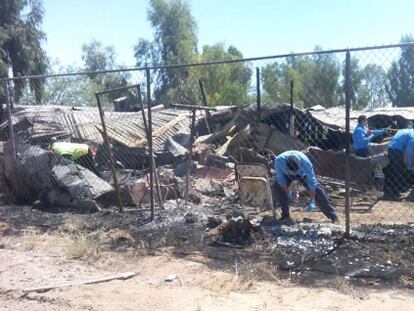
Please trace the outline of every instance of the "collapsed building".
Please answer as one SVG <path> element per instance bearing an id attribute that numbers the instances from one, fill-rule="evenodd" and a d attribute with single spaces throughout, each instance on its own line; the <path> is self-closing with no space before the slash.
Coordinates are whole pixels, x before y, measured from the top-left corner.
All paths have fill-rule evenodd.
<path id="1" fill-rule="evenodd" d="M 158 187 L 162 188 L 159 194 L 159 199 L 183 197 L 184 177 L 190 172 L 195 179 L 221 180 L 234 181 L 234 165 L 238 163 L 260 163 L 270 169 L 274 155 L 289 150 L 304 150 L 311 158 L 317 175 L 340 181 L 345 181 L 345 147 L 350 138 L 345 131 L 345 110 L 340 107 L 326 109 L 318 106 L 303 110 L 281 105 L 263 105 L 259 114 L 255 105 L 244 107 L 216 107 L 211 113 L 196 109 L 194 134 L 193 157 L 188 160 L 191 147 L 191 110 L 157 106 L 152 108 L 152 137 Z M 11 146 L 8 121 L 0 123 L 0 138 L 2 142 L 0 152 L 0 184 L 4 190 L 7 186 L 17 202 L 32 203 L 47 196 L 47 201 L 53 205 L 69 205 L 86 206 L 96 209 L 115 200 L 114 179 L 109 168 L 109 148 L 103 137 L 103 128 L 96 108 L 56 106 L 18 106 L 13 110 L 12 117 L 15 147 Z M 111 145 L 124 205 L 137 205 L 148 202 L 148 174 L 151 160 L 146 133 L 145 111 L 123 112 L 119 111 L 105 112 L 106 128 Z M 375 174 L 388 164 L 386 154 L 387 138 L 374 146 L 374 156 L 367 159 L 351 156 L 351 184 L 364 189 L 375 187 Z M 53 136 L 57 140 L 91 144 L 97 149 L 95 159 L 98 175 L 69 160 L 59 158 L 48 149 Z M 408 128 L 414 119 L 414 110 L 407 108 L 403 110 L 385 109 L 366 113 L 369 125 L 374 128 L 390 127 L 397 128 Z M 351 129 L 356 126 L 356 118 L 363 112 L 351 111 Z M 213 192 L 217 189 L 208 181 L 209 189 L 194 187 L 201 191 Z"/>

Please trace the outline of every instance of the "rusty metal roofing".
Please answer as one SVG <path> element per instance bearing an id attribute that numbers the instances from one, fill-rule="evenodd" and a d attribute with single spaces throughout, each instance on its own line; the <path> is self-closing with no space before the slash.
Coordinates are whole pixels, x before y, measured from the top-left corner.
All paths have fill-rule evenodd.
<path id="1" fill-rule="evenodd" d="M 13 112 L 13 124 L 18 128 L 20 123 L 25 120 L 31 123 L 30 127 L 26 129 L 30 134 L 32 138 L 47 136 L 62 136 L 66 135 L 73 140 L 80 141 L 95 141 L 99 143 L 103 142 L 101 132 L 102 128 L 98 110 L 97 108 L 83 108 L 75 109 L 71 107 L 53 106 L 19 106 Z M 105 112 L 106 125 L 109 137 L 114 140 L 129 147 L 141 147 L 146 146 L 146 140 L 145 129 L 141 112 Z M 153 139 L 154 149 L 159 150 L 163 149 L 166 139 L 179 131 L 189 131 L 190 123 L 190 114 L 188 110 L 168 109 L 153 109 L 152 117 Z M 0 129 L 7 127 L 7 121 L 0 125 Z M 202 117 L 201 113 L 197 113 L 197 119 Z"/>

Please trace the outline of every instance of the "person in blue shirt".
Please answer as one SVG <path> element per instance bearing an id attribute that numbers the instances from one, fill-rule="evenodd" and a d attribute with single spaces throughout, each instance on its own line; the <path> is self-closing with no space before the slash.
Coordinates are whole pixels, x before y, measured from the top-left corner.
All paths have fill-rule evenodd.
<path id="1" fill-rule="evenodd" d="M 282 216 L 281 220 L 284 222 L 290 220 L 288 201 L 288 196 L 289 186 L 293 180 L 298 180 L 310 191 L 310 203 L 318 205 L 326 217 L 328 217 L 333 223 L 338 223 L 339 221 L 334 209 L 329 202 L 325 194 L 321 188 L 315 176 L 312 163 L 304 153 L 292 150 L 293 151 L 287 151 L 275 157 L 274 164 L 276 175 L 276 179 L 272 189 L 282 209 Z"/>
<path id="2" fill-rule="evenodd" d="M 387 133 L 387 129 L 375 130 L 372 131 L 368 129 L 367 117 L 364 115 L 358 116 L 358 124 L 354 131 L 352 138 L 353 143 L 352 144 L 353 149 L 356 156 L 363 157 L 368 157 L 370 154 L 370 148 L 369 143 L 376 137 Z"/>
<path id="3" fill-rule="evenodd" d="M 384 173 L 385 173 L 384 196 L 391 198 L 398 198 L 401 192 L 408 190 L 410 183 L 409 171 L 413 170 L 414 158 L 414 129 L 401 129 L 395 134 L 390 143 L 388 149 L 389 166 L 385 168 Z"/>

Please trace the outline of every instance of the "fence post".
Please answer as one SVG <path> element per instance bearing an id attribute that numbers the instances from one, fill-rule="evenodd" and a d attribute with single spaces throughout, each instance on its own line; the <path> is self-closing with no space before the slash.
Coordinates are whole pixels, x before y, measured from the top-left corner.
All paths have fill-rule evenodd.
<path id="1" fill-rule="evenodd" d="M 11 142 L 12 146 L 13 155 L 13 159 L 16 160 L 16 156 L 17 156 L 16 152 L 16 148 L 14 136 L 14 132 L 12 120 L 11 105 L 8 80 L 4 80 L 5 95 L 6 99 L 7 115 L 9 127 L 9 138 Z"/>
<path id="2" fill-rule="evenodd" d="M 5 113 L 5 109 L 2 102 L 0 102 L 0 122 L 3 122 L 5 118 L 6 114 Z M 6 83 L 6 82 L 5 80 L 3 84 L 4 90 L 4 97 L 6 93 L 5 87 Z"/>
<path id="3" fill-rule="evenodd" d="M 295 138 L 295 124 L 294 105 L 294 98 L 293 100 L 294 92 L 294 80 L 291 80 L 290 83 L 290 109 L 289 128 L 290 137 Z"/>
<path id="4" fill-rule="evenodd" d="M 190 176 L 192 167 L 193 152 L 193 148 L 195 132 L 196 111 L 196 108 L 192 108 L 191 124 L 190 135 L 190 147 L 188 157 L 188 164 L 186 176 L 186 184 L 184 197 L 185 199 L 185 207 L 187 206 L 189 193 L 190 180 Z"/>
<path id="5" fill-rule="evenodd" d="M 258 66 L 256 69 L 256 80 L 257 104 L 257 114 L 260 121 L 261 118 L 261 96 L 260 79 L 260 69 Z"/>
<path id="6" fill-rule="evenodd" d="M 207 107 L 208 107 L 207 100 L 205 92 L 204 85 L 201 79 L 198 79 L 201 92 L 203 103 L 204 106 Z M 208 110 L 206 110 L 205 113 L 206 113 L 206 117 L 204 118 L 206 126 L 209 135 L 211 132 L 211 130 L 208 121 L 209 117 L 210 119 L 210 114 Z"/>
<path id="7" fill-rule="evenodd" d="M 147 140 L 147 143 L 149 140 L 149 135 L 148 126 L 145 114 L 145 110 L 142 98 L 141 90 L 140 85 L 137 85 L 137 92 L 138 100 L 140 105 L 143 122 Z M 157 171 L 156 170 L 155 158 L 151 157 L 151 162 L 153 163 L 154 175 L 157 193 L 157 198 L 160 205 L 161 209 L 163 209 L 162 193 L 161 190 Z"/>
<path id="8" fill-rule="evenodd" d="M 99 93 L 95 94 L 99 111 L 102 127 L 103 136 L 104 140 L 108 147 L 108 152 L 110 164 L 111 172 L 112 172 L 115 189 L 117 197 L 117 202 L 120 212 L 124 212 L 121 196 L 120 189 L 117 176 L 116 175 L 115 165 L 114 158 L 112 150 L 111 141 L 110 143 L 109 138 L 107 132 L 105 120 L 104 113 L 100 99 Z"/>
<path id="9" fill-rule="evenodd" d="M 348 238 L 350 235 L 350 148 L 351 150 L 350 141 L 350 124 L 351 92 L 351 65 L 350 54 L 349 49 L 346 53 L 345 68 L 345 107 L 346 139 L 346 159 L 345 163 L 346 177 L 345 183 L 346 189 L 345 212 L 345 234 Z"/>
<path id="10" fill-rule="evenodd" d="M 148 67 L 144 70 L 146 71 L 147 97 L 147 104 L 148 126 L 148 146 L 150 154 L 150 191 L 151 213 L 151 220 L 154 220 L 155 216 L 155 212 L 154 191 L 154 157 L 153 153 L 152 126 L 152 119 L 151 88 L 151 83 L 150 70 Z"/>

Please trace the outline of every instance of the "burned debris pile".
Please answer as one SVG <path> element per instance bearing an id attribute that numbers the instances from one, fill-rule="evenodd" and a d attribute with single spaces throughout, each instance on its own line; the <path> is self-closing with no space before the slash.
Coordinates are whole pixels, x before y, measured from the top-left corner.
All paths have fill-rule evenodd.
<path id="1" fill-rule="evenodd" d="M 197 110 L 194 132 L 195 136 L 194 144 L 191 143 L 191 112 L 187 109 L 154 107 L 152 123 L 157 195 L 159 201 L 184 198 L 187 176 L 191 176 L 188 200 L 200 203 L 204 197 L 216 198 L 227 197 L 238 203 L 238 187 L 236 183 L 235 166 L 240 163 L 263 164 L 271 174 L 273 156 L 288 150 L 303 150 L 312 160 L 317 175 L 338 181 L 332 186 L 327 182 L 326 187 L 334 188 L 345 180 L 345 158 L 344 147 L 348 138 L 341 123 L 343 108 L 324 109 L 318 106 L 307 110 L 292 109 L 286 105 L 264 105 L 259 114 L 254 106 L 244 107 L 219 107 L 208 114 Z M 110 167 L 110 149 L 103 138 L 103 129 L 96 109 L 53 106 L 48 107 L 20 106 L 13 110 L 14 147 L 9 137 L 8 121 L 0 123 L 0 186 L 4 197 L 13 198 L 15 202 L 28 204 L 39 201 L 48 206 L 67 206 L 88 207 L 96 210 L 109 205 L 114 205 L 117 200 L 114 181 Z M 123 206 L 137 206 L 148 203 L 150 186 L 148 175 L 151 161 L 146 134 L 145 114 L 138 112 L 114 112 L 106 113 L 106 124 Z M 352 166 L 351 181 L 356 188 L 371 188 L 376 186 L 376 173 L 389 164 L 384 153 L 387 142 L 374 147 L 378 154 L 370 158 L 351 157 Z M 81 161 L 53 153 L 50 147 L 54 140 L 86 144 L 90 151 L 89 165 Z M 376 114 L 369 115 L 369 122 L 375 125 L 405 126 L 411 121 L 399 115 L 389 116 L 390 112 L 382 111 L 380 115 L 387 115 L 386 122 Z M 353 112 L 353 117 L 357 117 L 357 112 Z M 192 158 L 188 158 L 191 148 Z"/>
<path id="2" fill-rule="evenodd" d="M 89 208 L 93 210 L 100 209 L 96 202 L 103 195 L 112 191 L 112 186 L 87 169 L 67 159 L 59 157 L 53 153 L 42 148 L 17 140 L 16 143 L 16 158 L 14 158 L 13 147 L 9 140 L 4 146 L 4 176 L 13 192 L 13 196 L 21 203 L 31 203 L 41 198 L 46 205 L 69 206 L 73 205 L 83 208 Z"/>
<path id="3" fill-rule="evenodd" d="M 302 187 L 290 202 L 297 221 L 286 223 L 275 219 L 270 211 L 277 204 L 269 187 L 274 179 L 273 161 L 275 156 L 287 150 L 302 150 L 311 160 L 317 176 L 332 203 L 340 214 L 345 206 L 345 144 L 348 138 L 342 124 L 333 117 L 340 108 L 299 110 L 283 105 L 264 105 L 259 115 L 254 107 L 219 107 L 208 114 L 199 109 L 195 115 L 195 128 L 191 128 L 192 112 L 187 109 L 153 107 L 154 192 L 158 211 L 154 221 L 142 227 L 136 225 L 149 214 L 151 184 L 149 176 L 152 159 L 146 135 L 146 126 L 141 112 L 106 112 L 107 130 L 111 147 L 104 141 L 103 128 L 96 110 L 85 108 L 53 107 L 17 107 L 13 114 L 14 142 L 10 138 L 7 120 L 0 124 L 0 201 L 32 206 L 43 211 L 35 211 L 34 215 L 47 214 L 42 210 L 53 211 L 75 210 L 84 212 L 99 211 L 85 217 L 95 217 L 101 225 L 105 220 L 104 213 L 118 203 L 115 179 L 117 180 L 122 206 L 138 213 L 112 214 L 108 218 L 120 227 L 135 224 L 136 233 L 155 238 L 168 231 L 170 240 L 185 239 L 206 252 L 210 249 L 220 247 L 234 253 L 235 249 L 262 249 L 281 271 L 296 275 L 317 271 L 333 275 L 338 274 L 350 279 L 371 278 L 396 279 L 402 275 L 412 274 L 412 267 L 403 268 L 392 260 L 380 261 L 376 257 L 384 256 L 387 251 L 382 235 L 396 244 L 398 253 L 408 261 L 413 257 L 403 249 L 403 244 L 412 245 L 412 226 L 353 226 L 351 240 L 343 241 L 343 226 L 318 221 L 319 215 L 306 212 L 307 191 Z M 374 155 L 368 158 L 350 156 L 352 208 L 368 211 L 378 201 L 375 190 L 383 168 L 388 165 L 387 149 L 388 139 L 372 146 Z M 85 157 L 72 157 L 51 147 L 59 141 L 86 145 Z M 379 126 L 408 126 L 410 119 L 381 112 L 389 118 L 383 124 L 375 113 L 370 115 L 368 121 Z M 110 156 L 112 152 L 115 176 L 111 169 Z M 355 111 L 352 120 L 354 127 L 355 119 L 359 113 Z M 369 242 L 377 248 L 367 246 Z"/>

